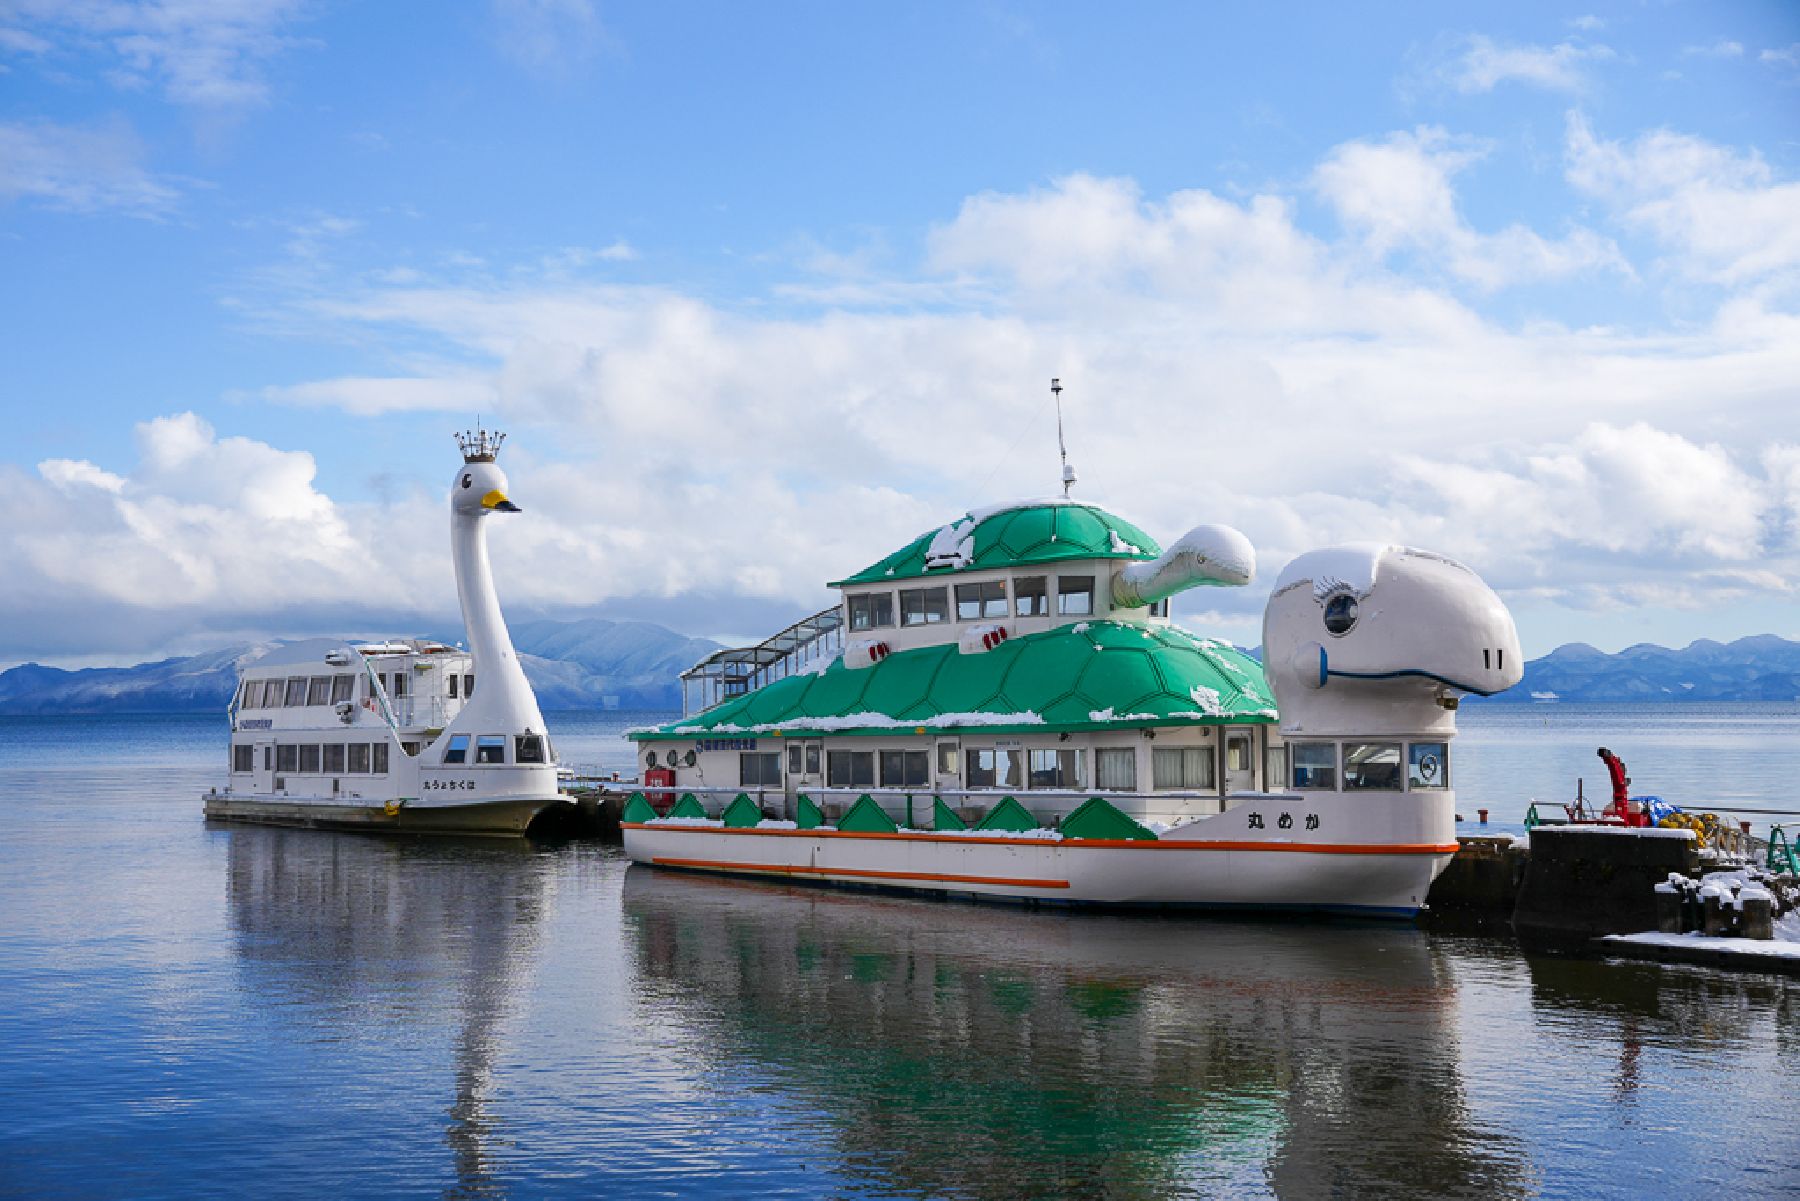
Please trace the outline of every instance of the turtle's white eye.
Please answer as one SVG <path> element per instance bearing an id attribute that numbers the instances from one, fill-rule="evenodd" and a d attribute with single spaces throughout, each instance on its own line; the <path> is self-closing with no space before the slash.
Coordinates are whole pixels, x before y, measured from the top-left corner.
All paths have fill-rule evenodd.
<path id="1" fill-rule="evenodd" d="M 468 490 L 472 485 L 472 474 L 465 473 L 461 480 L 461 487 Z"/>
<path id="2" fill-rule="evenodd" d="M 1353 629 L 1358 617 L 1358 606 L 1354 597 L 1346 594 L 1340 594 L 1331 598 L 1324 607 L 1323 622 L 1328 632 L 1335 636 L 1341 636 Z"/>

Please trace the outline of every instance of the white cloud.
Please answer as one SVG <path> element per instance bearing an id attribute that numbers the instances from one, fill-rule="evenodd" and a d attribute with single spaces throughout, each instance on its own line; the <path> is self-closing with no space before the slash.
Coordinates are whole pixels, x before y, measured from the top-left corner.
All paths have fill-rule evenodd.
<path id="1" fill-rule="evenodd" d="M 1771 48 L 1762 50 L 1759 55 L 1759 61 L 1765 64 L 1780 66 L 1800 67 L 1800 43 L 1794 43 L 1785 48 Z"/>
<path id="2" fill-rule="evenodd" d="M 592 0 L 490 0 L 500 31 L 500 48 L 514 62 L 528 71 L 566 78 L 588 65 L 609 43 L 609 35 Z"/>
<path id="3" fill-rule="evenodd" d="M 1576 229 L 1554 242 L 1517 223 L 1492 234 L 1477 233 L 1459 213 L 1452 177 L 1485 154 L 1484 146 L 1450 137 L 1442 128 L 1422 127 L 1416 131 L 1395 133 L 1381 142 L 1355 141 L 1335 147 L 1313 176 L 1314 187 L 1378 257 L 1400 249 L 1417 249 L 1457 276 L 1486 289 L 1602 268 L 1630 272 L 1614 244 L 1586 229 Z"/>
<path id="4" fill-rule="evenodd" d="M 1791 283 L 1800 263 L 1800 182 L 1777 181 L 1767 163 L 1754 151 L 1744 153 L 1681 133 L 1659 129 L 1627 143 L 1597 138 L 1582 115 L 1573 112 L 1567 120 L 1566 176 L 1575 187 L 1607 203 L 1620 221 L 1653 237 L 1671 254 L 1674 265 L 1688 276 L 1729 286 L 1771 281 Z"/>
<path id="5" fill-rule="evenodd" d="M 1713 42 L 1702 45 L 1691 45 L 1683 47 L 1681 53 L 1683 57 L 1699 57 L 1723 59 L 1739 58 L 1743 56 L 1745 49 L 1741 42 L 1720 37 Z"/>
<path id="6" fill-rule="evenodd" d="M 271 401 L 305 407 L 335 407 L 356 416 L 370 416 L 388 412 L 415 411 L 479 412 L 496 408 L 497 392 L 493 383 L 479 379 L 398 377 L 394 378 L 345 377 L 263 389 L 263 395 Z"/>
<path id="7" fill-rule="evenodd" d="M 55 208 L 80 212 L 111 210 L 142 217 L 155 217 L 168 211 L 177 201 L 177 190 L 169 180 L 151 173 L 142 165 L 143 149 L 132 129 L 120 120 L 93 126 L 76 126 L 44 121 L 0 123 L 0 200 L 27 199 Z"/>
<path id="8" fill-rule="evenodd" d="M 1579 45 L 1565 41 L 1554 46 L 1503 43 L 1485 35 L 1470 35 L 1462 44 L 1461 50 L 1439 68 L 1438 76 L 1464 94 L 1490 92 L 1503 83 L 1514 82 L 1553 91 L 1577 93 L 1587 87 L 1586 65 L 1612 60 L 1616 55 L 1607 45 Z"/>
<path id="9" fill-rule="evenodd" d="M 264 102 L 268 89 L 261 70 L 268 60 L 298 43 L 285 30 L 304 16 L 310 6 L 303 0 L 11 0 L 8 9 L 15 35 L 30 39 L 39 54 L 55 47 L 97 51 L 111 63 L 104 73 L 116 86 L 133 90 L 156 85 L 173 102 L 218 111 Z"/>

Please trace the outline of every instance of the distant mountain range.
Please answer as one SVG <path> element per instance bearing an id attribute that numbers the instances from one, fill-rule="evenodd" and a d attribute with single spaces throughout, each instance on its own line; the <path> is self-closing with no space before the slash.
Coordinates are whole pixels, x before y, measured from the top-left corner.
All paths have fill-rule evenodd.
<path id="1" fill-rule="evenodd" d="M 1522 685 L 1490 699 L 1489 703 L 1776 701 L 1800 700 L 1800 642 L 1765 634 L 1724 644 L 1704 639 L 1677 650 L 1643 643 L 1611 655 L 1581 643 L 1566 645 L 1527 664 Z M 678 674 L 720 646 L 711 640 L 691 638 L 651 623 L 584 619 L 573 621 L 526 621 L 511 627 L 516 648 L 544 709 L 680 709 Z M 223 708 L 231 695 L 239 669 L 280 644 L 274 642 L 234 647 L 129 667 L 68 670 L 25 664 L 0 674 L 0 714 L 207 711 Z"/>
<path id="2" fill-rule="evenodd" d="M 668 710 L 681 708 L 678 674 L 720 646 L 713 641 L 688 637 L 652 623 L 585 619 L 573 621 L 525 621 L 510 627 L 523 667 L 545 709 L 627 709 Z M 233 647 L 128 667 L 67 670 L 26 663 L 0 674 L 0 713 L 196 712 L 223 709 L 231 696 L 240 670 L 281 644 L 270 642 Z M 456 636 L 438 636 L 443 641 L 454 643 Z"/>

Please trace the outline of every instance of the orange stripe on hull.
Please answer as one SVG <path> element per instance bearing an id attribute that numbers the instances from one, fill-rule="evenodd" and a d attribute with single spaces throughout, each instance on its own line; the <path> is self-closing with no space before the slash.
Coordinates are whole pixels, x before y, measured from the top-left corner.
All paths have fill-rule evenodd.
<path id="1" fill-rule="evenodd" d="M 843 868 L 831 868 L 677 858 L 653 857 L 651 861 L 654 865 L 675 867 L 769 873 L 789 875 L 808 875 L 972 884 L 1049 889 L 1067 889 L 1071 885 L 1065 880 L 1033 879 Z"/>
<path id="2" fill-rule="evenodd" d="M 936 835 L 928 832 L 849 832 L 830 830 L 800 830 L 707 826 L 663 826 L 644 823 L 621 823 L 624 829 L 693 833 L 786 837 L 921 841 L 948 844 L 999 845 L 1015 847 L 1047 847 L 1061 849 L 1112 848 L 1151 851 L 1177 851 L 1190 850 L 1317 853 L 1322 854 L 1389 854 L 1422 855 L 1453 854 L 1460 848 L 1458 843 L 1363 844 L 1284 842 L 1279 841 L 1082 839 L 1040 840 L 997 837 Z"/>

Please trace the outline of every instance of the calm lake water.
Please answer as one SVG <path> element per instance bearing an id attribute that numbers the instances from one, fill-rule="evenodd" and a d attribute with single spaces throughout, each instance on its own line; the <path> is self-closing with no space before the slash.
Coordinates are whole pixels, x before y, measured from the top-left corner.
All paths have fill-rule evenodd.
<path id="1" fill-rule="evenodd" d="M 1524 956 L 1507 942 L 1385 926 L 1045 913 L 646 873 L 591 843 L 542 848 L 205 826 L 197 797 L 222 766 L 222 722 L 188 718 L 0 719 L 0 794 L 10 819 L 0 852 L 0 1197 L 1019 1196 L 1792 1196 L 1800 1185 L 1800 980 Z M 1800 708 L 1773 706 L 1611 708 L 1465 708 L 1456 768 L 1465 813 L 1482 798 L 1501 822 L 1601 775 L 1592 748 L 1603 742 L 1626 757 L 1639 790 L 1686 802 L 1796 808 L 1789 785 L 1800 771 Z M 641 715 L 554 715 L 565 757 L 607 769 L 631 764 L 618 732 Z"/>

